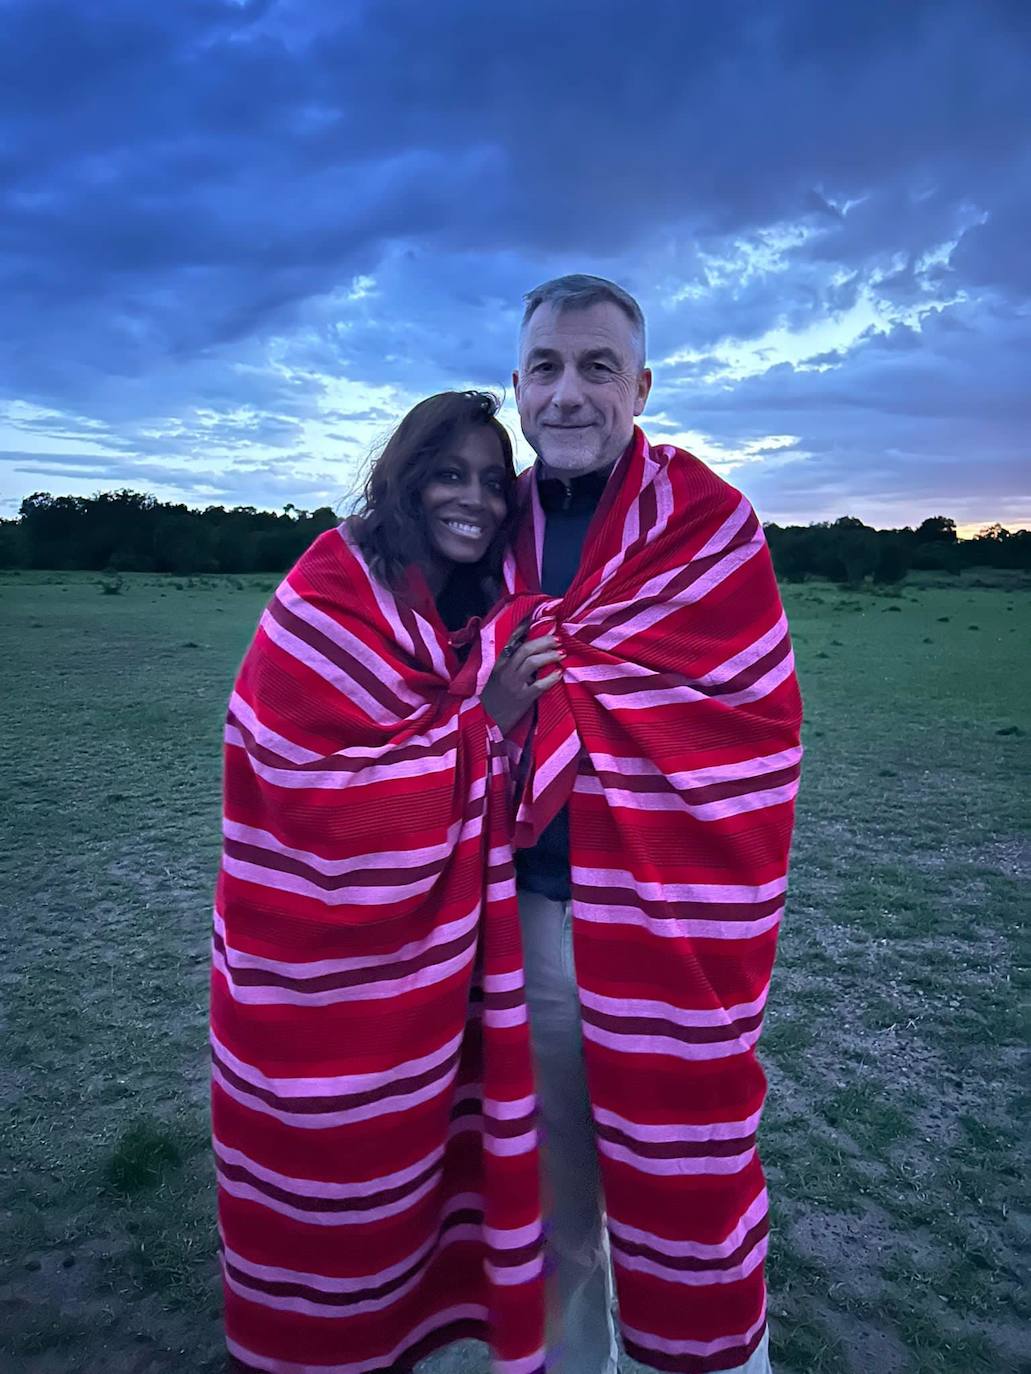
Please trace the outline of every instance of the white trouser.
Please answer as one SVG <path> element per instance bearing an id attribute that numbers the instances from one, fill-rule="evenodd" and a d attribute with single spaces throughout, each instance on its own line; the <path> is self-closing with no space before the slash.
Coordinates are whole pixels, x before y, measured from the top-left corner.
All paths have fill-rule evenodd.
<path id="1" fill-rule="evenodd" d="M 532 892 L 518 892 L 524 951 L 526 986 L 540 1114 L 548 1287 L 548 1374 L 613 1374 L 617 1367 L 617 1348 L 612 1313 L 612 1291 L 603 1214 L 603 1199 L 583 1059 L 582 1034 L 573 955 L 571 902 L 556 902 Z M 771 1374 L 766 1336 L 747 1362 L 724 1374 Z"/>

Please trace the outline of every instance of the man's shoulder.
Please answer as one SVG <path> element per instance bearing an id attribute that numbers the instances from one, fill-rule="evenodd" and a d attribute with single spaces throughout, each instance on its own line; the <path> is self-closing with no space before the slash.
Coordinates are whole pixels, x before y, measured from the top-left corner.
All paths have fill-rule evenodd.
<path id="1" fill-rule="evenodd" d="M 700 504 L 712 508 L 724 508 L 729 511 L 736 509 L 746 498 L 742 491 L 726 480 L 703 460 L 689 450 L 667 441 L 647 439 L 650 455 L 653 461 L 666 471 L 685 501 L 692 505 Z"/>

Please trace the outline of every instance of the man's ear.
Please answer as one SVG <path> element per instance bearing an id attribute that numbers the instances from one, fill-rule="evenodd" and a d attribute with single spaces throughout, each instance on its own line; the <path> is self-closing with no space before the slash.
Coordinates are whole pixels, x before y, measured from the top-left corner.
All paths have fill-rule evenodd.
<path id="1" fill-rule="evenodd" d="M 648 368 L 643 368 L 639 374 L 633 415 L 639 416 L 644 410 L 652 385 L 652 371 Z"/>
<path id="2" fill-rule="evenodd" d="M 518 370 L 513 370 L 512 375 L 512 381 L 514 396 L 517 403 L 519 398 L 519 393 L 520 379 Z"/>

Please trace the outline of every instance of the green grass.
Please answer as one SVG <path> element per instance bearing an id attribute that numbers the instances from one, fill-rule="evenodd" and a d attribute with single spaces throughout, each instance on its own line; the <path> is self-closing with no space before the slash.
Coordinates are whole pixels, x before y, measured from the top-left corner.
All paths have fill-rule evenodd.
<path id="1" fill-rule="evenodd" d="M 1031 769 L 1030 595 L 1028 588 L 979 586 L 970 578 L 875 595 L 810 584 L 785 588 L 806 700 L 806 763 L 787 914 L 762 1052 L 772 1085 L 762 1143 L 775 1208 L 770 1274 L 776 1374 L 1017 1374 L 1027 1319 L 1027 1109 L 1022 1104 L 1027 900 L 1031 847 L 1026 781 Z M 104 594 L 96 574 L 0 574 L 1 678 L 8 754 L 0 774 L 4 958 L 0 963 L 0 1367 L 13 1374 L 221 1368 L 205 1060 L 209 911 L 218 844 L 219 747 L 227 688 L 274 579 L 125 577 L 120 591 Z"/>

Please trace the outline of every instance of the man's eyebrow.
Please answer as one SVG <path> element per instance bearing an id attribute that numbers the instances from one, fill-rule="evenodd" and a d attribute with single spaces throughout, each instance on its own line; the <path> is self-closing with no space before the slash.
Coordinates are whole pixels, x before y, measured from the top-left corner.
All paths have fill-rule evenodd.
<path id="1" fill-rule="evenodd" d="M 589 361 L 604 360 L 612 362 L 618 366 L 622 364 L 622 360 L 618 354 L 612 349 L 606 346 L 600 346 L 595 348 L 587 350 L 581 355 L 581 361 Z"/>
<path id="2" fill-rule="evenodd" d="M 540 358 L 553 358 L 557 356 L 556 350 L 548 347 L 537 345 L 530 349 L 527 355 L 527 361 L 534 360 Z"/>

